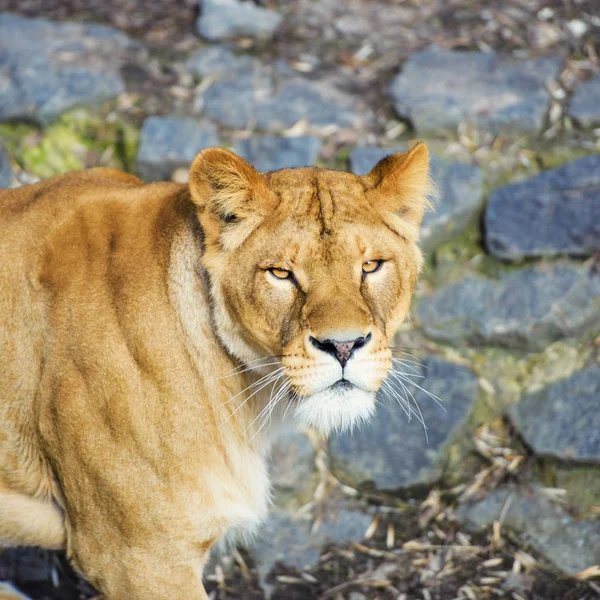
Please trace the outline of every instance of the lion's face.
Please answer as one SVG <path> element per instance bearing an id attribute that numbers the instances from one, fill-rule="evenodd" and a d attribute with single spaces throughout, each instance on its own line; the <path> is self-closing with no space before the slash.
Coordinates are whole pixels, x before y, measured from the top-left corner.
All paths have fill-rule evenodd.
<path id="1" fill-rule="evenodd" d="M 418 226 L 423 214 L 428 183 L 428 159 L 425 147 L 420 145 L 407 154 L 388 157 L 366 176 L 316 169 L 298 169 L 259 174 L 237 156 L 219 149 L 202 152 L 192 167 L 191 185 L 193 198 L 203 207 L 200 218 L 205 234 L 204 265 L 210 276 L 218 334 L 228 350 L 243 362 L 258 369 L 279 369 L 282 377 L 275 391 L 279 398 L 292 399 L 296 416 L 305 425 L 313 426 L 326 433 L 335 428 L 347 428 L 373 414 L 375 395 L 393 364 L 388 342 L 406 316 L 422 258 L 416 244 Z"/>

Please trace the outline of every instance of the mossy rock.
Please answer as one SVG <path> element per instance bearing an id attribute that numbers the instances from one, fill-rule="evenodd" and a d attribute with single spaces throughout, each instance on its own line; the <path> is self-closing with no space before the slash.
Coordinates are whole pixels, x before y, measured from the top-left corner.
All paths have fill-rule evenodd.
<path id="1" fill-rule="evenodd" d="M 137 147 L 138 135 L 137 130 L 114 113 L 93 113 L 83 109 L 77 109 L 65 114 L 55 123 L 46 129 L 22 124 L 0 125 L 0 137 L 22 169 L 39 177 L 46 178 L 75 170 L 96 166 L 109 166 L 131 171 Z"/>
<path id="2" fill-rule="evenodd" d="M 555 484 L 558 488 L 564 488 L 567 492 L 567 500 L 578 508 L 581 514 L 591 513 L 595 515 L 600 507 L 600 467 L 591 465 L 576 466 L 562 465 L 556 465 L 555 474 L 556 479 Z"/>

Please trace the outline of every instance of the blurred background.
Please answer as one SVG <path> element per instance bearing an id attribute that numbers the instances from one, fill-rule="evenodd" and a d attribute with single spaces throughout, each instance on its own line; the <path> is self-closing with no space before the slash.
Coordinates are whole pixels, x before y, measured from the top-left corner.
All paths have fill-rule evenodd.
<path id="1" fill-rule="evenodd" d="M 449 600 L 453 599 L 580 600 L 600 597 L 600 63 L 600 2 L 589 0 L 199 0 L 0 0 L 0 187 L 17 186 L 71 170 L 107 164 L 138 174 L 142 179 L 187 181 L 187 168 L 198 151 L 213 145 L 229 146 L 261 170 L 313 164 L 363 174 L 390 151 L 405 150 L 418 139 L 429 143 L 441 199 L 436 211 L 425 216 L 422 235 L 427 261 L 408 321 L 398 334 L 393 395 L 383 399 L 377 420 L 357 434 L 324 441 L 307 431 L 280 441 L 272 457 L 276 504 L 260 538 L 251 546 L 215 560 L 207 571 L 207 586 L 213 599 Z M 0 556 L 0 580 L 11 581 L 34 599 L 88 599 L 96 593 L 72 572 L 61 554 L 29 549 L 9 549 Z"/>

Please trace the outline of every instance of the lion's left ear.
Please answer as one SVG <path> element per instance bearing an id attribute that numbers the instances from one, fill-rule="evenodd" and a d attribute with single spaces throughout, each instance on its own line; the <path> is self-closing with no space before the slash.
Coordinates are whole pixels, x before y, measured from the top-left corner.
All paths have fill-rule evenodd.
<path id="1" fill-rule="evenodd" d="M 415 227 L 419 227 L 425 210 L 430 204 L 430 197 L 435 193 L 435 187 L 429 173 L 429 156 L 427 148 L 424 143 L 419 143 L 406 153 L 398 153 L 390 155 L 381 160 L 368 174 L 361 177 L 367 197 L 373 205 L 384 210 L 394 212 Z"/>

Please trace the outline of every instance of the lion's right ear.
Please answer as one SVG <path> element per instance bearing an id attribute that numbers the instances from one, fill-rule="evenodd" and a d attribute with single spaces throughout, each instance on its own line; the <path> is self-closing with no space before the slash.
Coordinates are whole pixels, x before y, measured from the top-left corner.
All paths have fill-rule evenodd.
<path id="1" fill-rule="evenodd" d="M 261 175 L 251 165 L 231 151 L 221 148 L 209 148 L 199 153 L 191 165 L 189 185 L 192 199 L 197 206 L 208 209 L 216 216 L 227 222 L 236 221 L 257 214 L 265 216 L 271 212 L 277 202 L 276 196 L 267 186 Z"/>
<path id="2" fill-rule="evenodd" d="M 199 153 L 191 165 L 189 183 L 191 198 L 200 210 L 200 219 L 209 243 L 218 241 L 223 248 L 231 250 L 240 245 L 262 220 L 276 208 L 278 201 L 276 194 L 267 186 L 261 174 L 244 160 L 229 150 L 218 148 L 210 148 Z"/>

